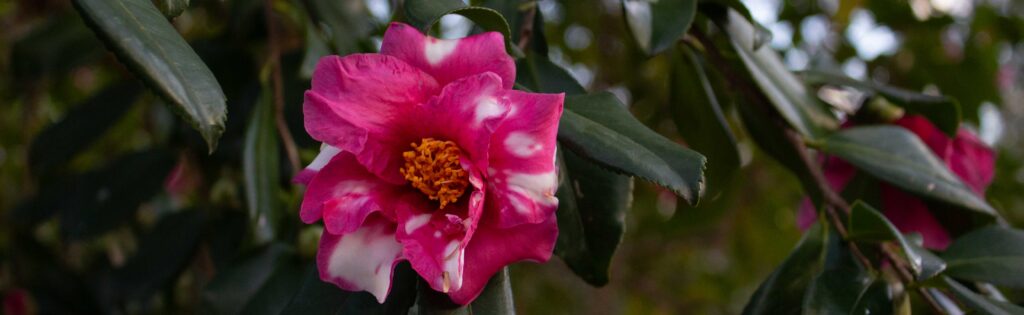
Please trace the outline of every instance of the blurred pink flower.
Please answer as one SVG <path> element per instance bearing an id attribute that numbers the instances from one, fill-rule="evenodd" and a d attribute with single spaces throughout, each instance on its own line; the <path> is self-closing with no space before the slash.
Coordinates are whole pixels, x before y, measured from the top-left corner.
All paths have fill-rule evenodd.
<path id="1" fill-rule="evenodd" d="M 3 295 L 3 314 L 16 315 L 36 314 L 35 306 L 28 291 L 18 288 L 14 288 L 6 291 Z"/>
<path id="2" fill-rule="evenodd" d="M 515 78 L 515 62 L 506 54 L 503 35 L 493 32 L 452 40 L 429 38 L 407 24 L 393 23 L 385 33 L 381 53 L 324 57 L 318 64 L 304 102 L 305 129 L 314 139 L 324 142 L 320 155 L 294 180 L 308 185 L 301 207 L 300 218 L 308 224 L 323 219 L 325 227 L 317 257 L 320 277 L 344 289 L 369 291 L 382 303 L 390 290 L 392 271 L 397 262 L 408 260 L 415 271 L 435 290 L 445 292 L 458 304 L 467 304 L 478 296 L 490 277 L 506 265 L 523 260 L 542 262 L 549 260 L 557 235 L 556 219 L 557 197 L 556 136 L 564 95 L 528 93 L 512 90 Z"/>
<path id="3" fill-rule="evenodd" d="M 973 134 L 965 129 L 960 129 L 955 138 L 950 138 L 922 116 L 908 115 L 892 123 L 914 133 L 969 187 L 979 196 L 984 197 L 984 191 L 991 182 L 994 174 L 994 153 Z M 905 233 L 916 232 L 922 234 L 925 248 L 943 250 L 951 243 L 951 236 L 928 209 L 926 203 L 918 197 L 886 183 L 880 183 L 880 193 L 883 213 L 895 226 Z M 841 191 L 856 174 L 856 168 L 837 157 L 828 156 L 823 158 L 823 168 L 826 178 L 834 189 Z M 802 230 L 807 228 L 818 218 L 815 208 L 809 198 L 805 198 L 801 204 L 798 216 L 798 225 Z"/>

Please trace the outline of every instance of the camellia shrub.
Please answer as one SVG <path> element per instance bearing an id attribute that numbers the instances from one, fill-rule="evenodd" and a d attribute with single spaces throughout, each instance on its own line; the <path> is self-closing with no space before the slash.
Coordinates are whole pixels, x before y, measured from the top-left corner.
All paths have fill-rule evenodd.
<path id="1" fill-rule="evenodd" d="M 3 110 L 0 205 L 4 206 L 0 247 L 0 290 L 5 314 L 175 313 L 394 314 L 696 313 L 791 314 L 1024 314 L 1024 230 L 1024 181 L 1019 137 L 1024 109 L 1024 6 L 1013 1 L 826 1 L 634 0 L 571 1 L 353 0 L 76 0 L 20 1 L 0 5 L 4 78 L 0 95 L 14 105 Z"/>

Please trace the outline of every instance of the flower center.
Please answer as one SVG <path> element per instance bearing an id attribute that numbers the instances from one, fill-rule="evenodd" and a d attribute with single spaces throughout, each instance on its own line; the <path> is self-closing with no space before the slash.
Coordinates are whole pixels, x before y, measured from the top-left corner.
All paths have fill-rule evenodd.
<path id="1" fill-rule="evenodd" d="M 419 190 L 431 199 L 439 201 L 441 210 L 448 204 L 456 202 L 468 187 L 468 173 L 461 167 L 460 160 L 461 151 L 454 142 L 436 140 L 432 138 L 423 138 L 419 144 L 415 143 L 410 144 L 413 150 L 402 153 L 406 164 L 399 171 L 411 185 Z"/>

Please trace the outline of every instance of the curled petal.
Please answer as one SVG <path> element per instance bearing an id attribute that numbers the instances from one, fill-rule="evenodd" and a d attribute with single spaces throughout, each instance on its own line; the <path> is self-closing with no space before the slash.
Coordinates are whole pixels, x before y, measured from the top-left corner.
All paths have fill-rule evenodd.
<path id="1" fill-rule="evenodd" d="M 502 94 L 501 100 L 508 104 L 509 110 L 501 124 L 491 137 L 489 164 L 487 175 L 490 195 L 488 205 L 489 210 L 500 214 L 497 226 L 504 228 L 526 223 L 540 223 L 547 219 L 557 208 L 558 202 L 555 193 L 558 183 L 556 159 L 558 122 L 563 110 L 564 95 L 528 93 L 509 90 Z"/>
<path id="2" fill-rule="evenodd" d="M 961 129 L 953 140 L 951 147 L 952 152 L 950 158 L 946 161 L 951 170 L 961 178 L 967 185 L 973 189 L 976 194 L 983 196 L 986 188 L 993 181 L 994 171 L 995 155 L 991 148 L 984 144 L 973 134 L 965 129 Z"/>
<path id="3" fill-rule="evenodd" d="M 435 291 L 448 292 L 459 290 L 465 281 L 464 270 L 466 259 L 465 250 L 477 227 L 483 208 L 484 191 L 473 191 L 467 199 L 439 210 L 434 203 L 429 202 L 417 194 L 406 195 L 397 207 L 396 211 L 399 224 L 397 239 L 402 243 L 404 256 L 409 260 L 414 270 L 424 278 Z"/>
<path id="4" fill-rule="evenodd" d="M 376 54 L 354 54 L 343 57 L 331 56 L 322 58 L 317 65 L 311 82 L 312 88 L 306 92 L 303 109 L 306 130 L 315 139 L 356 155 L 360 162 L 374 173 L 397 184 L 403 181 L 398 169 L 401 165 L 401 154 L 386 154 L 409 146 L 397 120 L 402 117 L 409 116 L 410 112 L 439 91 L 439 86 L 433 78 L 422 71 L 394 57 Z"/>
<path id="5" fill-rule="evenodd" d="M 316 157 L 307 167 L 302 170 L 293 178 L 293 182 L 308 185 L 315 175 L 336 155 L 342 151 L 338 148 L 330 145 L 324 144 L 321 149 L 320 153 Z"/>
<path id="6" fill-rule="evenodd" d="M 391 287 L 391 281 L 394 267 L 402 258 L 402 246 L 394 238 L 395 225 L 387 220 L 375 215 L 366 221 L 363 226 L 352 232 L 339 235 L 325 231 L 322 236 L 317 254 L 317 265 L 321 279 L 334 284 L 345 290 L 356 291 L 367 291 L 375 296 L 379 302 L 383 303 Z"/>
<path id="7" fill-rule="evenodd" d="M 400 23 L 392 23 L 385 33 L 380 54 L 394 56 L 421 69 L 435 78 L 443 86 L 458 79 L 486 72 L 498 74 L 505 89 L 511 89 L 515 81 L 515 62 L 505 51 L 504 37 L 499 32 L 487 32 L 459 39 L 439 39 L 424 35 L 411 26 Z"/>
<path id="8" fill-rule="evenodd" d="M 351 153 L 341 152 L 334 156 L 311 180 L 303 198 L 299 217 L 306 223 L 314 223 L 322 217 L 328 232 L 335 234 L 349 233 L 359 228 L 370 214 L 380 211 L 383 216 L 394 219 L 393 208 L 394 199 L 400 187 L 394 186 L 378 178 L 359 163 Z"/>

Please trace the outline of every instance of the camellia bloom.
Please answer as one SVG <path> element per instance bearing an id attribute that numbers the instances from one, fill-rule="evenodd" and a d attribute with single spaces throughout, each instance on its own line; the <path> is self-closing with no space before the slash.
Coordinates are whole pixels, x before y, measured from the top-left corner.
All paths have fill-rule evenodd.
<path id="1" fill-rule="evenodd" d="M 325 227 L 317 256 L 320 277 L 344 289 L 369 291 L 382 303 L 390 290 L 392 271 L 397 262 L 408 260 L 413 268 L 435 290 L 447 293 L 455 303 L 467 304 L 477 297 L 491 276 L 510 263 L 524 260 L 542 262 L 549 260 L 557 237 L 555 213 L 557 201 L 556 133 L 565 95 L 527 93 L 511 89 L 515 79 L 515 62 L 506 54 L 503 35 L 491 32 L 454 40 L 427 37 L 408 25 L 393 22 L 384 35 L 381 53 L 325 57 L 318 62 L 304 104 L 305 128 L 313 138 L 325 144 L 320 154 L 295 180 L 308 185 L 301 207 L 300 218 L 308 224 L 323 219 Z"/>
<path id="2" fill-rule="evenodd" d="M 984 191 L 993 179 L 994 153 L 973 134 L 965 129 L 960 129 L 955 138 L 950 138 L 922 116 L 909 115 L 892 122 L 914 133 L 969 187 L 979 196 L 984 197 Z M 902 232 L 916 232 L 922 235 L 925 247 L 933 249 L 945 249 L 951 243 L 951 237 L 948 232 L 931 213 L 922 199 L 886 183 L 880 183 L 880 193 L 883 214 Z M 840 191 L 856 176 L 856 168 L 837 157 L 828 156 L 824 160 L 823 168 L 826 178 L 834 189 Z M 798 215 L 798 225 L 804 230 L 816 220 L 815 206 L 805 197 Z"/>

